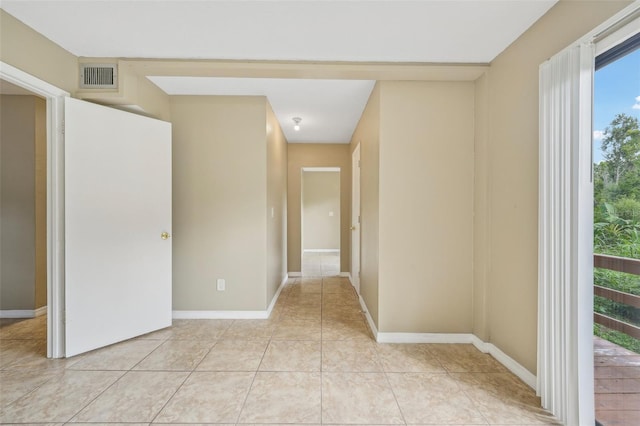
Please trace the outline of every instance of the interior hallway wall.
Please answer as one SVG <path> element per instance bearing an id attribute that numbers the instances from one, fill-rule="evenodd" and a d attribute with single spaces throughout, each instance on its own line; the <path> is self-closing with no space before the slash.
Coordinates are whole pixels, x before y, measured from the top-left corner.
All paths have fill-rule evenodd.
<path id="1" fill-rule="evenodd" d="M 340 250 L 340 172 L 324 172 L 302 171 L 302 205 L 303 250 Z"/>
<path id="2" fill-rule="evenodd" d="M 265 98 L 267 118 L 267 204 L 266 208 L 267 232 L 267 297 L 266 302 L 270 303 L 287 273 L 287 225 L 287 141 L 269 102 Z"/>
<path id="3" fill-rule="evenodd" d="M 266 97 L 186 96 L 171 97 L 171 113 L 173 125 L 173 310 L 264 310 L 267 306 L 267 180 Z M 216 291 L 216 281 L 219 277 L 226 280 L 226 291 Z"/>
<path id="4" fill-rule="evenodd" d="M 473 234 L 473 189 L 474 119 L 474 82 L 400 82 L 386 81 L 381 83 L 380 113 L 379 221 L 379 332 L 444 333 L 468 333 L 472 332 Z"/>
<path id="5" fill-rule="evenodd" d="M 0 310 L 33 310 L 47 305 L 46 272 L 46 105 L 45 100 L 32 96 L 1 95 L 0 100 Z"/>
<path id="6" fill-rule="evenodd" d="M 288 272 L 301 272 L 302 237 L 301 230 L 301 183 L 302 179 L 301 172 L 303 167 L 340 167 L 340 173 L 340 270 L 347 273 L 350 269 L 351 205 L 351 153 L 349 144 L 304 144 L 290 144 L 288 146 L 288 163 L 287 238 Z"/>
<path id="7" fill-rule="evenodd" d="M 379 219 L 379 182 L 380 160 L 380 121 L 381 85 L 379 81 L 374 87 L 351 140 L 350 149 L 351 154 L 359 144 L 360 145 L 361 167 L 361 197 L 360 208 L 361 212 L 360 273 L 360 293 L 376 326 L 379 325 Z"/>

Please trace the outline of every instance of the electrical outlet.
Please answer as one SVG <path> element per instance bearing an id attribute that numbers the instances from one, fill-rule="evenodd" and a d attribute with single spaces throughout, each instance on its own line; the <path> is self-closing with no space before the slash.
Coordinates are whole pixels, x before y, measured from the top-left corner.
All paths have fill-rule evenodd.
<path id="1" fill-rule="evenodd" d="M 226 284 L 224 279 L 217 279 L 217 291 L 225 291 L 226 287 Z"/>

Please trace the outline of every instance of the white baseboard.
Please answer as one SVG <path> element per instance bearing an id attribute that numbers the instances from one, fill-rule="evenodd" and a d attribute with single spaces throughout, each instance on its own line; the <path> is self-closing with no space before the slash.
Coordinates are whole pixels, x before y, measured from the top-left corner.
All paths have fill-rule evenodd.
<path id="1" fill-rule="evenodd" d="M 378 334 L 377 341 L 381 343 L 413 343 L 456 344 L 472 344 L 474 336 L 473 334 L 457 333 L 399 333 L 379 332 Z"/>
<path id="2" fill-rule="evenodd" d="M 375 340 L 378 341 L 378 336 L 379 334 L 376 326 L 371 316 L 364 300 L 360 294 L 359 297 L 359 301 L 362 309 L 365 314 L 366 319 L 369 326 L 373 334 Z"/>
<path id="3" fill-rule="evenodd" d="M 348 272 L 340 272 L 339 275 L 340 277 L 344 277 L 349 278 L 350 282 L 351 280 L 350 273 Z"/>
<path id="4" fill-rule="evenodd" d="M 302 277 L 302 272 L 288 272 L 288 277 L 292 278 L 297 277 Z"/>
<path id="5" fill-rule="evenodd" d="M 46 305 L 36 309 L 34 312 L 34 316 L 37 317 L 42 316 L 47 314 L 47 307 Z"/>
<path id="6" fill-rule="evenodd" d="M 537 377 L 494 345 L 483 341 L 473 334 L 469 333 L 398 333 L 378 332 L 364 300 L 360 295 L 359 301 L 376 341 L 380 343 L 430 343 L 453 344 L 473 344 L 479 351 L 489 354 L 534 390 L 537 390 Z"/>
<path id="7" fill-rule="evenodd" d="M 304 249 L 303 252 L 307 252 L 314 253 L 312 252 L 319 253 L 339 253 L 340 251 L 340 249 Z"/>
<path id="8" fill-rule="evenodd" d="M 46 314 L 46 305 L 44 308 L 44 312 L 40 313 L 42 308 L 35 310 L 0 310 L 0 318 L 13 318 L 17 319 L 26 318 L 24 319 L 30 318 L 34 318 L 41 315 Z"/>
<path id="9" fill-rule="evenodd" d="M 286 274 L 275 294 L 270 304 L 266 310 L 246 311 L 237 311 L 219 310 L 214 311 L 210 310 L 204 311 L 196 311 L 192 310 L 184 311 L 180 311 L 174 310 L 172 313 L 172 319 L 268 319 L 289 277 L 289 274 Z"/>
<path id="10" fill-rule="evenodd" d="M 474 336 L 485 350 L 477 348 L 483 352 L 488 353 L 525 383 L 533 389 L 537 391 L 537 377 L 524 367 L 506 354 L 496 346 L 491 343 L 487 343 Z M 473 344 L 478 347 L 476 343 Z"/>

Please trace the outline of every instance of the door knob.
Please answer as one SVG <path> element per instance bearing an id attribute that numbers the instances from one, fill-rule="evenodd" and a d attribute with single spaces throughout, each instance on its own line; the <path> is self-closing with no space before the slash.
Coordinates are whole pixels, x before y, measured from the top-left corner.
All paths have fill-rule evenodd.
<path id="1" fill-rule="evenodd" d="M 168 240 L 166 239 L 170 238 L 170 234 L 167 232 L 162 232 L 161 235 L 161 239 L 164 240 Z"/>
<path id="2" fill-rule="evenodd" d="M 352 226 L 349 228 L 353 231 L 356 230 L 356 226 L 354 226 L 356 225 Z"/>

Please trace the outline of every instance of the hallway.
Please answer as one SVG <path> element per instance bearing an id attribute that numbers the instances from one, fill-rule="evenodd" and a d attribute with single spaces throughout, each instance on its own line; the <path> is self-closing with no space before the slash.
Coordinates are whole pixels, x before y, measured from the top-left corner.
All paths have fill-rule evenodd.
<path id="1" fill-rule="evenodd" d="M 553 419 L 540 408 L 535 393 L 491 357 L 478 351 L 471 345 L 413 344 L 378 344 L 372 338 L 352 287 L 345 277 L 290 279 L 284 288 L 269 320 L 176 320 L 172 327 L 80 356 L 64 360 L 45 360 L 44 317 L 28 320 L 2 320 L 0 331 L 0 422 L 5 423 L 93 423 L 97 422 L 259 424 L 269 423 L 318 424 L 553 424 Z"/>

